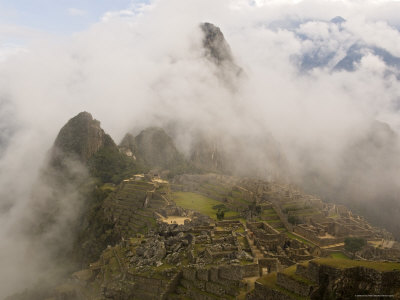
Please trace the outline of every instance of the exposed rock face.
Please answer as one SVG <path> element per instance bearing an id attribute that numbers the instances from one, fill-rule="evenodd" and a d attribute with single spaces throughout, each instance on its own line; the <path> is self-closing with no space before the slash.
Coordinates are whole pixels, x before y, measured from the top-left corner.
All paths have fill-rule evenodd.
<path id="1" fill-rule="evenodd" d="M 137 147 L 135 153 L 134 153 L 137 158 L 143 161 L 146 166 L 153 169 L 159 168 L 160 169 L 173 169 L 183 164 L 184 162 L 183 156 L 179 153 L 175 146 L 171 137 L 167 135 L 163 129 L 155 127 L 144 129 L 138 136 L 136 136 L 134 141 Z"/>
<path id="2" fill-rule="evenodd" d="M 340 16 L 337 16 L 335 17 L 329 21 L 336 24 L 341 24 L 347 21 L 342 17 Z"/>
<path id="3" fill-rule="evenodd" d="M 226 171 L 227 167 L 227 163 L 225 155 L 222 150 L 222 146 L 218 144 L 217 140 L 211 140 L 204 137 L 199 137 L 192 146 L 192 150 L 190 158 L 190 162 L 195 166 L 200 169 L 209 171 L 218 172 Z"/>
<path id="4" fill-rule="evenodd" d="M 84 163 L 98 151 L 105 143 L 106 135 L 104 131 L 100 126 L 100 122 L 94 119 L 90 113 L 86 112 L 82 112 L 68 121 L 66 125 L 61 129 L 56 139 L 53 147 L 52 162 L 57 164 L 62 155 L 74 156 L 80 159 L 80 161 Z"/>
<path id="5" fill-rule="evenodd" d="M 288 167 L 287 162 L 281 151 L 278 144 L 272 136 L 266 134 L 264 139 L 255 139 L 249 136 L 242 135 L 240 136 L 229 136 L 220 134 L 220 135 L 212 137 L 204 135 L 196 135 L 191 149 L 190 162 L 200 170 L 243 176 L 259 177 L 266 178 L 285 178 Z"/>
<path id="6" fill-rule="evenodd" d="M 203 45 L 206 50 L 206 55 L 211 59 L 217 64 L 221 64 L 227 61 L 233 62 L 233 59 L 230 47 L 226 41 L 223 34 L 220 29 L 220 28 L 210 23 L 204 23 L 200 25 L 204 34 Z"/>
<path id="7" fill-rule="evenodd" d="M 205 50 L 205 57 L 210 61 L 217 67 L 215 73 L 221 80 L 227 88 L 233 91 L 237 90 L 239 83 L 238 78 L 239 80 L 243 72 L 242 68 L 237 65 L 234 59 L 229 45 L 225 39 L 224 35 L 218 27 L 210 23 L 202 23 L 200 26 L 204 34 L 203 42 L 203 46 Z"/>

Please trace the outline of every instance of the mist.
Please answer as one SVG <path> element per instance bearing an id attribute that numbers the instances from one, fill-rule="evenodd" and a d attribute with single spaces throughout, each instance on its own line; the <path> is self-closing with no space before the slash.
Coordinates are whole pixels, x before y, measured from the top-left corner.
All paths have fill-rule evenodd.
<path id="1" fill-rule="evenodd" d="M 238 169 L 244 170 L 248 166 L 261 166 L 265 178 L 278 173 L 284 178 L 333 201 L 346 203 L 351 200 L 372 209 L 382 207 L 381 215 L 390 218 L 398 216 L 400 183 L 398 176 L 400 148 L 397 141 L 400 128 L 399 106 L 400 84 L 400 68 L 395 62 L 400 56 L 400 18 L 394 13 L 400 9 L 400 3 L 395 1 L 295 1 L 247 1 L 172 0 L 154 1 L 147 5 L 129 7 L 122 12 L 110 12 L 89 28 L 70 36 L 58 37 L 36 33 L 23 49 L 1 51 L 0 74 L 0 260 L 0 299 L 35 282 L 34 278 L 48 263 L 46 249 L 32 247 L 32 237 L 20 231 L 18 224 L 32 218 L 32 192 L 50 149 L 59 130 L 69 119 L 81 111 L 88 111 L 102 123 L 102 127 L 118 143 L 127 132 L 140 130 L 148 126 L 166 126 L 173 122 L 178 129 L 172 135 L 179 150 L 188 155 L 194 133 L 199 132 L 218 138 L 229 148 L 240 150 Z M 219 26 L 230 46 L 235 62 L 243 71 L 240 76 L 232 75 L 230 69 L 222 69 L 204 56 L 203 35 L 199 27 L 200 22 L 209 22 Z M 68 206 L 81 200 L 72 194 L 61 201 L 70 208 L 50 234 L 56 234 L 80 212 Z M 285 161 L 284 165 L 264 160 L 266 146 L 260 144 L 266 137 L 270 138 Z M 355 43 L 357 58 L 344 68 L 337 67 Z M 339 15 L 346 21 L 338 23 L 329 21 Z M 377 134 L 374 129 L 377 122 L 391 127 L 380 126 Z M 379 205 L 386 199 L 390 200 L 391 206 Z M 307 63 L 307 57 L 316 62 L 313 66 Z"/>

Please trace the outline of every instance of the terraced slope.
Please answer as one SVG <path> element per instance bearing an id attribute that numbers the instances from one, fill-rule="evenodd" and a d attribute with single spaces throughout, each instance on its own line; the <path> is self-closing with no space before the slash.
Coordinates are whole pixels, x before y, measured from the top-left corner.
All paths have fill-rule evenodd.
<path id="1" fill-rule="evenodd" d="M 115 230 L 118 231 L 121 237 L 128 238 L 138 233 L 144 233 L 148 230 L 156 225 L 154 214 L 155 211 L 168 205 L 169 203 L 169 187 L 168 183 L 152 181 L 130 179 L 124 181 L 115 192 L 111 194 L 104 202 L 103 206 L 107 217 L 115 224 Z"/>

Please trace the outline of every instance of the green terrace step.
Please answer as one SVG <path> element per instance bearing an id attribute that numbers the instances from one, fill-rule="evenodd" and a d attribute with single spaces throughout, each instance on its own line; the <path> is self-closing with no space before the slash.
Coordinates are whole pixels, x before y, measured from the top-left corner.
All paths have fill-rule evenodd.
<path id="1" fill-rule="evenodd" d="M 125 188 L 118 192 L 118 194 L 135 194 L 140 193 L 140 194 L 152 191 L 153 189 L 136 188 L 132 187 L 130 188 Z"/>
<path id="2" fill-rule="evenodd" d="M 153 186 L 153 183 L 146 181 L 133 181 L 129 182 L 126 182 L 125 185 L 133 185 L 148 186 Z"/>
<path id="3" fill-rule="evenodd" d="M 179 295 L 178 293 L 170 293 L 172 294 L 168 294 L 167 299 L 168 300 L 191 300 L 191 299 L 183 295 Z"/>
<path id="4" fill-rule="evenodd" d="M 128 223 L 128 228 L 131 230 L 135 231 L 140 229 L 144 227 L 134 223 Z"/>
<path id="5" fill-rule="evenodd" d="M 261 215 L 261 218 L 264 220 L 270 221 L 275 220 L 280 220 L 278 215 L 274 214 L 276 215 Z"/>
<path id="6" fill-rule="evenodd" d="M 137 219 L 135 219 L 126 223 L 129 225 L 130 224 L 135 224 L 141 226 L 143 226 L 147 224 L 147 222 L 143 220 Z"/>
<path id="7" fill-rule="evenodd" d="M 138 206 L 128 205 L 117 203 L 116 202 L 113 206 L 113 207 L 115 211 L 120 211 L 118 212 L 123 213 L 125 211 L 133 211 L 139 208 Z"/>
<path id="8" fill-rule="evenodd" d="M 133 212 L 132 218 L 136 220 L 136 219 L 143 220 L 154 219 L 153 214 L 149 215 L 144 215 L 139 213 Z"/>
<path id="9" fill-rule="evenodd" d="M 143 192 L 134 191 L 136 192 L 131 192 L 121 193 L 118 195 L 118 199 L 123 200 L 129 200 L 133 201 L 138 200 L 144 200 L 147 195 L 147 192 L 143 191 Z"/>
<path id="10" fill-rule="evenodd" d="M 124 189 L 117 194 L 125 194 L 123 195 L 130 194 L 140 194 L 153 191 L 153 189 L 136 188 L 128 188 Z"/>
<path id="11" fill-rule="evenodd" d="M 135 215 L 147 218 L 152 217 L 153 217 L 153 211 L 135 211 Z"/>
<path id="12" fill-rule="evenodd" d="M 131 218 L 128 223 L 128 224 L 132 224 L 143 225 L 147 224 L 147 220 L 146 219 L 132 218 Z"/>
<path id="13" fill-rule="evenodd" d="M 124 215 L 120 215 L 119 218 L 119 220 L 123 221 L 124 223 L 128 223 L 130 218 L 129 216 Z"/>
<path id="14" fill-rule="evenodd" d="M 135 291 L 133 300 L 141 300 L 145 299 L 152 300 L 160 300 L 159 295 L 160 294 L 149 291 L 136 288 L 140 285 L 135 285 Z"/>

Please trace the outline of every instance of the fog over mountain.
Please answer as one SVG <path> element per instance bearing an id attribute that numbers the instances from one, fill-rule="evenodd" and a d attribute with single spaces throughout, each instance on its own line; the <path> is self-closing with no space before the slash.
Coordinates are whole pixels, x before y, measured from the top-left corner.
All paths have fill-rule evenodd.
<path id="1" fill-rule="evenodd" d="M 32 195 L 47 156 L 60 129 L 69 119 L 82 111 L 88 111 L 101 122 L 101 126 L 118 144 L 128 132 L 135 134 L 148 127 L 162 127 L 172 138 L 177 149 L 188 158 L 202 136 L 229 150 L 234 166 L 231 170 L 244 175 L 291 182 L 330 201 L 347 204 L 352 209 L 363 213 L 373 223 L 388 228 L 399 238 L 400 193 L 400 147 L 399 142 L 400 120 L 400 20 L 398 14 L 400 3 L 396 1 L 295 1 L 258 1 L 161 0 L 127 9 L 131 12 L 110 12 L 89 28 L 68 37 L 41 36 L 31 40 L 24 51 L 8 54 L 0 63 L 0 238 L 2 242 L 0 248 L 0 299 L 32 283 L 32 275 L 49 262 L 44 249 L 31 247 L 32 237 L 21 231 L 19 225 L 32 218 Z M 198 25 L 207 21 L 219 27 L 229 45 L 216 45 L 221 52 L 213 54 L 204 38 L 205 28 Z M 76 214 L 78 209 L 71 209 L 67 213 Z M 212 146 L 203 146 L 206 152 Z"/>

